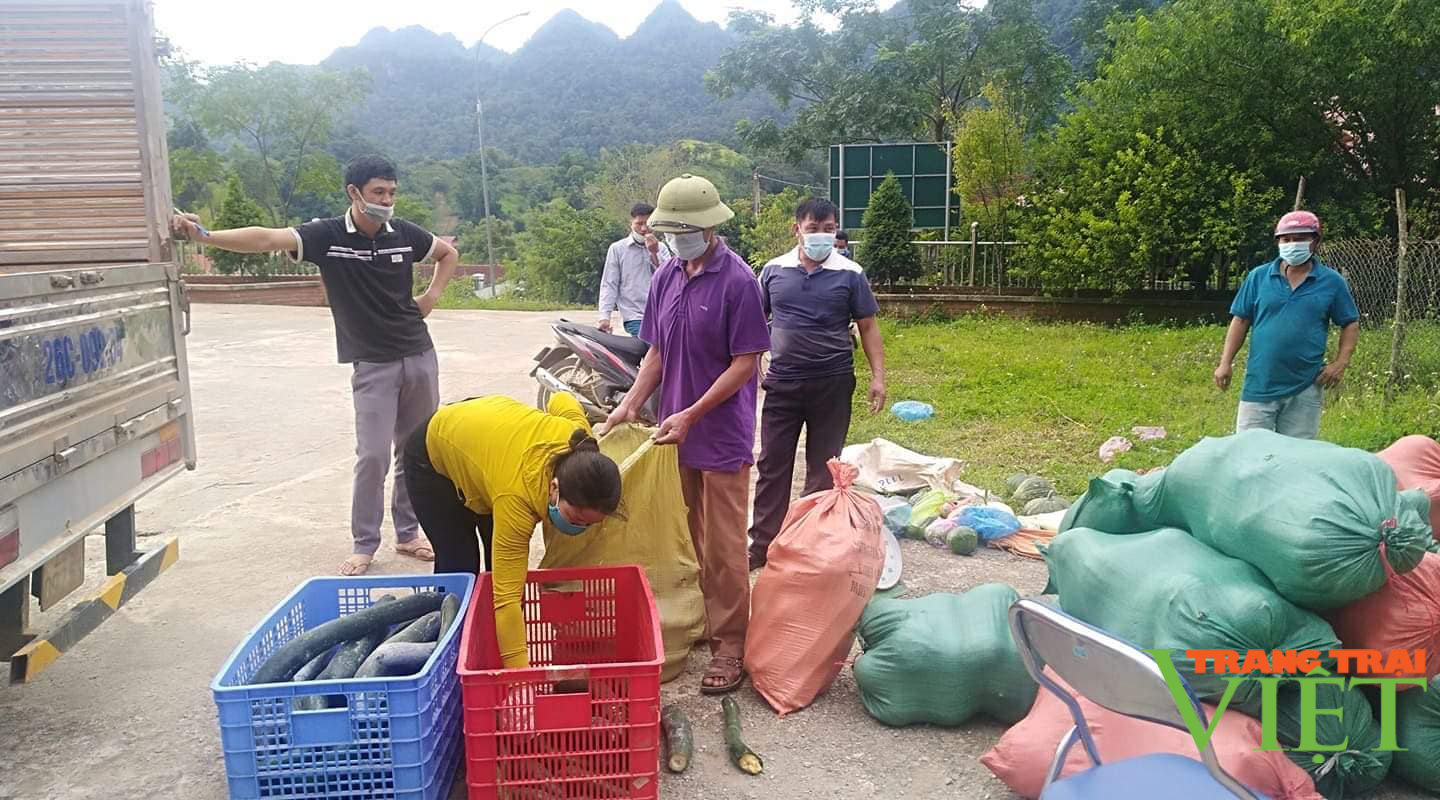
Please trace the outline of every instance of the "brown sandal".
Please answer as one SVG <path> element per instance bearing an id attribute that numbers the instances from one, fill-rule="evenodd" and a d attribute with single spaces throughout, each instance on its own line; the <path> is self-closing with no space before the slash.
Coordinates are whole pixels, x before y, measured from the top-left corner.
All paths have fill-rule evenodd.
<path id="1" fill-rule="evenodd" d="M 722 656 L 714 656 L 711 661 L 702 679 L 700 690 L 702 694 L 711 695 L 717 695 L 726 694 L 734 691 L 740 687 L 746 676 L 742 659 Z M 723 679 L 724 683 L 711 685 L 704 682 L 716 678 Z"/>

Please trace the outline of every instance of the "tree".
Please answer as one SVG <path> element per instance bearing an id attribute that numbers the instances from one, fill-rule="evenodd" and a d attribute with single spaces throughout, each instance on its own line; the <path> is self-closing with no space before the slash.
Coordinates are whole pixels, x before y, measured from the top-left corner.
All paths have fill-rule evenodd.
<path id="1" fill-rule="evenodd" d="M 433 231 L 435 223 L 433 210 L 423 199 L 412 193 L 397 194 L 395 205 L 395 216 L 409 221 L 427 230 Z"/>
<path id="2" fill-rule="evenodd" d="M 767 196 L 764 200 L 760 212 L 741 233 L 741 242 L 749 262 L 753 267 L 760 268 L 770 260 L 792 249 L 797 244 L 793 229 L 795 211 L 801 198 L 800 194 L 794 188 L 788 188 L 780 193 Z"/>
<path id="3" fill-rule="evenodd" d="M 1040 172 L 1053 176 L 1076 173 L 1080 161 L 1129 146 L 1135 132 L 1164 128 L 1207 163 L 1257 175 L 1257 186 L 1292 194 L 1298 177 L 1307 178 L 1307 204 L 1355 209 L 1375 207 L 1365 197 L 1391 198 L 1396 186 L 1408 187 L 1416 197 L 1440 184 L 1440 127 L 1434 111 L 1440 100 L 1440 15 L 1406 0 L 1294 0 L 1261 4 L 1246 0 L 1191 0 L 1167 4 L 1127 21 L 1113 21 L 1105 30 L 1115 45 L 1093 80 L 1081 85 L 1075 94 L 1076 109 L 1059 126 Z M 1355 220 L 1351 232 L 1376 235 L 1392 224 L 1381 216 Z M 1270 212 L 1277 215 L 1287 206 L 1279 202 Z"/>
<path id="4" fill-rule="evenodd" d="M 1028 129 L 1049 120 L 1066 84 L 1069 67 L 1036 19 L 1032 0 L 994 0 L 977 10 L 958 0 L 907 0 L 901 13 L 881 10 L 870 0 L 811 0 L 800 5 L 804 16 L 795 26 L 777 26 L 771 16 L 756 12 L 732 13 L 730 28 L 742 37 L 707 76 L 707 88 L 724 99 L 755 88 L 767 91 L 785 108 L 801 105 L 792 124 L 784 126 L 772 119 L 737 128 L 747 143 L 758 148 L 779 150 L 796 159 L 806 151 L 838 142 L 876 141 L 917 136 L 943 142 L 951 137 L 950 121 L 980 99 L 983 87 L 995 81 L 1004 85 L 1026 117 Z M 839 17 L 840 25 L 833 31 L 824 30 L 814 19 L 821 12 Z"/>
<path id="5" fill-rule="evenodd" d="M 178 207 L 188 211 L 209 207 L 213 204 L 218 184 L 225 178 L 225 170 L 222 158 L 207 147 L 196 148 L 188 147 L 170 147 L 168 151 L 173 203 Z"/>
<path id="6" fill-rule="evenodd" d="M 1115 44 L 1115 40 L 1110 31 L 1110 24 L 1122 24 L 1133 19 L 1136 15 L 1152 10 L 1164 0 L 1083 0 L 1069 27 L 1069 32 L 1077 47 L 1077 59 L 1078 67 L 1086 77 L 1093 77 L 1098 63 L 1109 56 Z"/>
<path id="7" fill-rule="evenodd" d="M 483 219 L 476 223 L 464 223 L 458 233 L 458 248 L 464 263 L 479 264 L 487 263 L 488 253 L 485 222 Z M 511 220 L 491 219 L 495 259 L 501 263 L 513 263 L 517 257 L 516 244 L 516 226 Z"/>
<path id="8" fill-rule="evenodd" d="M 1284 31 L 1292 51 L 1305 55 L 1314 79 L 1307 100 L 1317 105 L 1341 145 L 1335 149 L 1350 177 L 1368 184 L 1371 193 L 1392 197 L 1394 188 L 1404 188 L 1412 198 L 1434 188 L 1440 176 L 1440 45 L 1440 6 L 1403 0 L 1310 0 L 1274 4 L 1273 28 Z"/>
<path id="9" fill-rule="evenodd" d="M 660 146 L 651 146 L 633 143 L 617 148 L 602 150 L 597 171 L 585 192 L 589 201 L 619 219 L 627 218 L 630 210 L 636 202 L 654 202 L 666 182 L 685 173 L 701 175 L 713 182 L 723 198 L 749 191 L 751 163 L 745 156 L 723 145 L 687 139 Z"/>
<path id="10" fill-rule="evenodd" d="M 596 303 L 604 261 L 609 245 L 624 235 L 625 225 L 598 209 L 578 210 L 558 198 L 527 215 L 525 230 L 517 236 L 518 265 L 521 278 L 526 282 L 526 294 L 550 301 L 587 304 Z"/>
<path id="11" fill-rule="evenodd" d="M 491 212 L 493 216 L 520 221 L 532 210 L 554 199 L 561 199 L 575 207 L 585 206 L 587 188 L 597 169 L 594 160 L 576 150 L 568 152 L 557 162 L 549 165 L 526 165 L 499 150 L 486 148 Z M 457 164 L 458 182 L 454 199 L 462 219 L 478 220 L 484 217 L 482 174 L 479 155 L 475 153 L 467 156 Z"/>
<path id="12" fill-rule="evenodd" d="M 993 85 L 986 89 L 988 107 L 968 109 L 957 121 L 953 158 L 956 189 L 962 199 L 964 209 L 978 220 L 997 241 L 1006 241 L 1008 236 L 1007 217 L 1021 192 L 1031 169 L 1030 149 L 1023 135 L 1023 122 L 999 88 Z"/>
<path id="13" fill-rule="evenodd" d="M 898 179 L 889 173 L 872 195 L 863 217 L 864 239 L 860 246 L 857 260 L 866 266 L 867 271 L 873 281 L 889 284 L 918 277 L 921 273 L 919 254 L 914 246 L 911 229 L 912 207 L 904 195 Z"/>
<path id="14" fill-rule="evenodd" d="M 262 68 L 241 64 L 204 69 L 198 81 L 175 99 L 213 140 L 227 139 L 242 143 L 253 157 L 241 168 L 274 226 L 292 222 L 294 208 L 303 195 L 332 195 L 338 193 L 338 162 L 325 149 L 340 117 L 363 96 L 365 83 L 362 73 L 344 74 L 276 63 Z"/>
<path id="15" fill-rule="evenodd" d="M 228 229 L 266 225 L 266 211 L 248 195 L 238 175 L 232 172 L 224 185 L 224 198 L 215 221 L 216 229 Z M 271 254 L 236 253 L 212 248 L 207 251 L 217 271 L 223 274 L 235 274 L 240 273 L 263 274 L 271 261 Z"/>
<path id="16" fill-rule="evenodd" d="M 1059 185 L 1050 184 L 1028 198 L 1018 234 L 1026 244 L 1021 272 L 1050 289 L 1098 289 L 1116 293 L 1149 287 L 1155 282 L 1190 276 L 1208 276 L 1218 262 L 1246 267 L 1252 260 L 1245 252 L 1257 242 L 1266 243 L 1272 208 L 1282 198 L 1279 188 L 1262 189 L 1258 174 L 1208 162 L 1165 129 L 1133 134 L 1130 143 L 1114 152 L 1094 153 Z"/>
<path id="17" fill-rule="evenodd" d="M 632 206 L 638 202 L 653 203 L 665 183 L 685 172 L 679 147 L 655 147 L 633 143 L 621 147 L 602 150 L 598 162 L 598 175 L 588 188 L 588 200 L 614 219 L 627 219 Z"/>

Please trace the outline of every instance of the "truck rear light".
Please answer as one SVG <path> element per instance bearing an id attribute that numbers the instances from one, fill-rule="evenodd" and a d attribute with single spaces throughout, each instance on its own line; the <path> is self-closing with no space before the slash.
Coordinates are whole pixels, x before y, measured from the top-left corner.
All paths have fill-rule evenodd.
<path id="1" fill-rule="evenodd" d="M 182 459 L 183 455 L 183 441 L 180 437 L 180 426 L 176 423 L 170 423 L 160 430 L 160 442 L 155 447 L 143 452 L 141 456 L 141 467 L 142 479 L 148 478 Z"/>
<path id="2" fill-rule="evenodd" d="M 0 508 L 0 569 L 17 560 L 20 547 L 20 529 L 18 507 L 12 505 Z"/>
<path id="3" fill-rule="evenodd" d="M 20 541 L 18 528 L 0 535 L 0 569 L 6 566 L 18 559 Z"/>

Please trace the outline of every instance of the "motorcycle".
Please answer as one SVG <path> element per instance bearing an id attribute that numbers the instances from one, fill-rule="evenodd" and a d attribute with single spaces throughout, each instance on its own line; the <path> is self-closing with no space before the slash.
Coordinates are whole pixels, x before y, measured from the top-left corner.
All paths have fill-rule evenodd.
<path id="1" fill-rule="evenodd" d="M 604 333 L 592 326 L 579 324 L 563 319 L 551 326 L 557 342 L 554 346 L 544 348 L 534 358 L 536 365 L 530 374 L 538 383 L 537 406 L 544 410 L 555 392 L 568 392 L 577 398 L 592 424 L 604 422 L 633 386 L 648 346 L 638 338 Z M 658 389 L 639 412 L 642 424 L 655 425 L 658 417 Z"/>

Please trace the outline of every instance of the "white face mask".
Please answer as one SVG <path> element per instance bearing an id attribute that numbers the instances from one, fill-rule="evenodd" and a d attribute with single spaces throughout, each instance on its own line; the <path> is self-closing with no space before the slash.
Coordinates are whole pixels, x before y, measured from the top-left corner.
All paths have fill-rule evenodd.
<path id="1" fill-rule="evenodd" d="M 645 239 L 644 235 L 636 232 L 632 231 L 631 236 L 632 240 L 637 244 L 644 245 L 645 243 Z"/>
<path id="2" fill-rule="evenodd" d="M 363 206 L 363 213 L 368 217 L 374 221 L 382 224 L 391 220 L 394 214 L 394 210 L 393 206 L 387 206 L 371 203 L 363 199 L 363 197 L 356 198 Z"/>
<path id="3" fill-rule="evenodd" d="M 709 243 L 705 239 L 704 231 L 695 232 L 675 233 L 666 233 L 665 238 L 671 249 L 681 260 L 690 261 L 700 257 L 706 252 Z"/>

